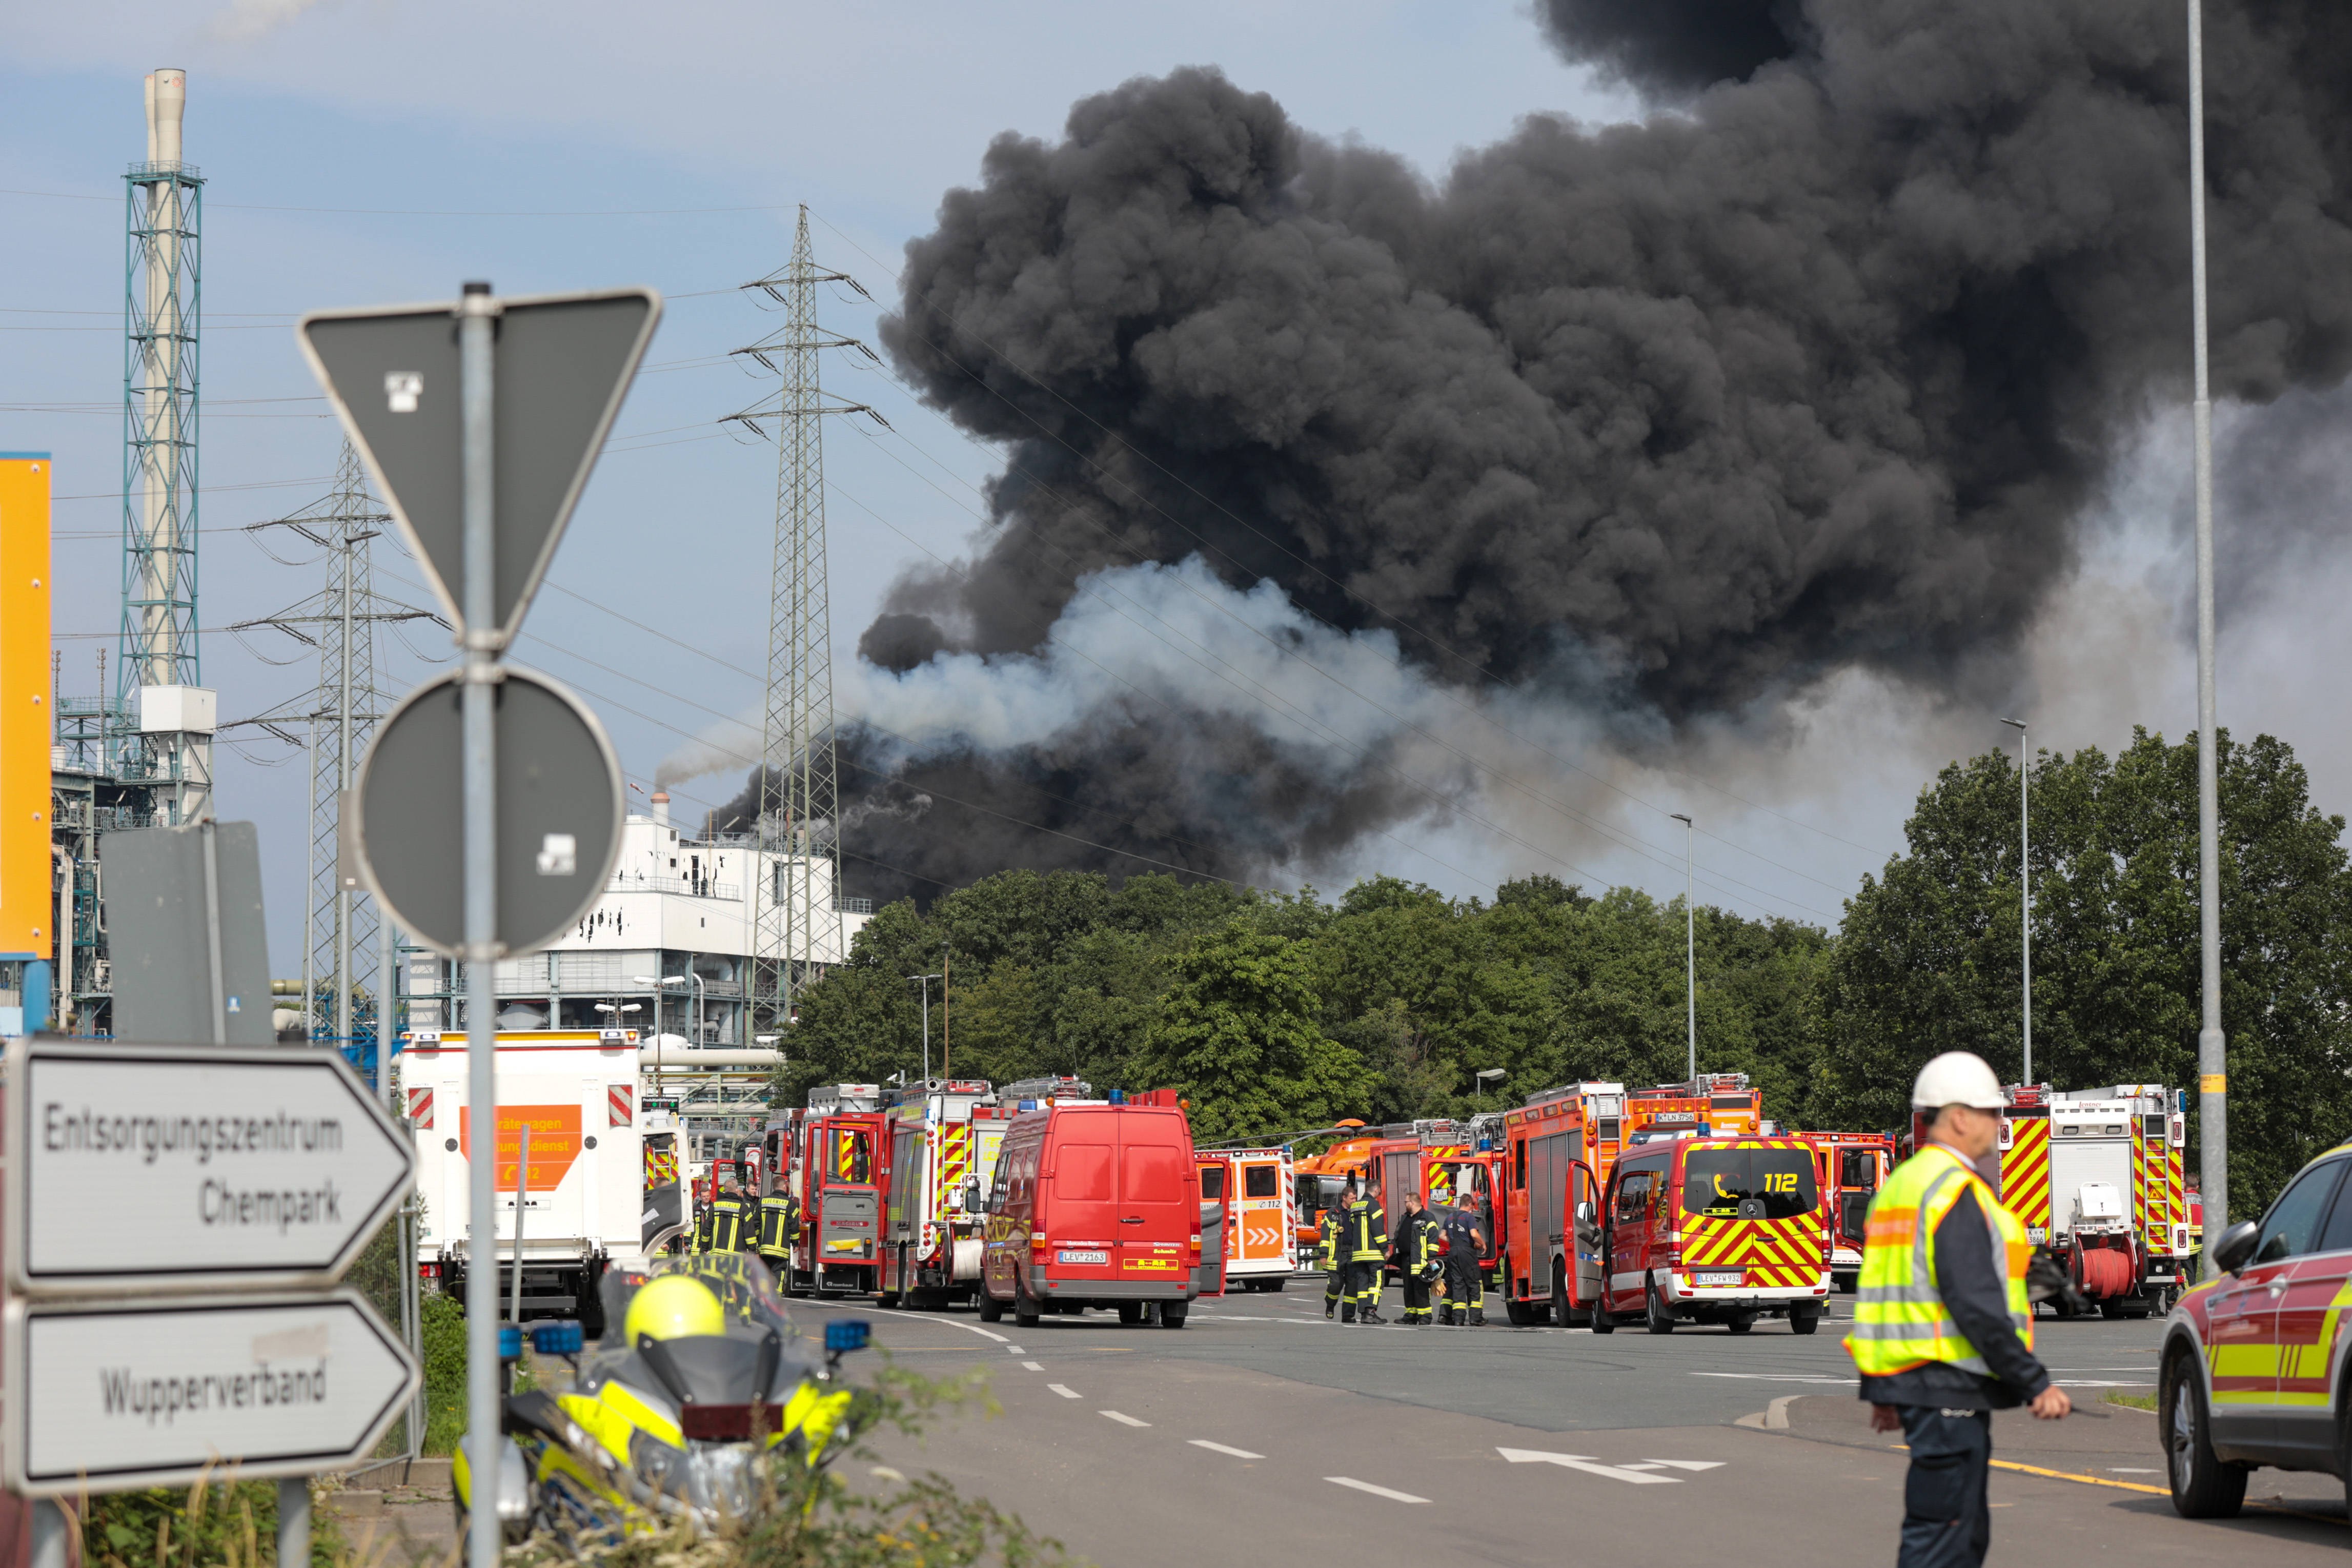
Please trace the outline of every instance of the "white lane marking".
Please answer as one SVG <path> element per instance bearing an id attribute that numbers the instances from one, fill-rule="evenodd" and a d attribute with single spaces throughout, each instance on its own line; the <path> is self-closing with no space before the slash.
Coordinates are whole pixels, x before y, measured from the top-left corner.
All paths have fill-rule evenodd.
<path id="1" fill-rule="evenodd" d="M 984 1328 L 971 1324 L 957 1324 L 956 1326 L 964 1327 L 976 1333 L 1000 1343 L 1009 1343 L 1006 1336 L 995 1333 Z"/>
<path id="2" fill-rule="evenodd" d="M 2095 1380 L 2074 1378 L 2052 1380 L 2057 1386 L 2101 1388 L 2126 1388 L 2152 1386 L 2151 1380 Z"/>
<path id="3" fill-rule="evenodd" d="M 1006 1337 L 972 1323 L 963 1322 L 953 1317 L 933 1312 L 919 1312 L 871 1306 L 859 1306 L 850 1310 L 845 1302 L 843 1309 L 905 1317 L 918 1321 L 961 1328 L 1000 1343 L 1009 1343 Z M 831 1303 L 803 1303 L 814 1305 Z"/>
<path id="4" fill-rule="evenodd" d="M 1595 1457 L 1570 1455 L 1498 1447 L 1496 1451 L 1510 1463 L 1547 1463 L 1586 1472 L 1633 1484 L 1680 1484 L 1680 1478 L 1644 1473 L 1636 1467 L 1616 1467 L 1598 1462 Z"/>
<path id="5" fill-rule="evenodd" d="M 1640 1470 L 1663 1467 L 1696 1472 L 1723 1467 L 1724 1461 L 1701 1461 L 1683 1459 L 1649 1459 L 1638 1464 L 1627 1464 L 1619 1468 L 1633 1470 Z"/>
<path id="6" fill-rule="evenodd" d="M 1263 1459 L 1265 1456 L 1244 1449 L 1204 1439 L 1190 1439 L 1191 1445 L 1234 1458 L 1247 1459 Z"/>
<path id="7" fill-rule="evenodd" d="M 1812 1375 L 1715 1372 L 1692 1372 L 1690 1375 L 1706 1377 L 1832 1385 L 1845 1387 L 1856 1387 L 1858 1380 L 1854 1377 L 1827 1377 Z"/>
<path id="8" fill-rule="evenodd" d="M 2110 1467 L 2112 1473 L 2138 1474 L 2163 1474 L 2162 1470 L 2157 1469 L 2125 1467 Z"/>
<path id="9" fill-rule="evenodd" d="M 1334 1476 L 1323 1478 L 1328 1482 L 1405 1503 L 1423 1504 L 1430 1500 L 1424 1498 L 1347 1477 Z"/>
<path id="10" fill-rule="evenodd" d="M 1075 1400 L 1082 1397 L 1078 1393 L 1063 1385 L 1057 1383 L 1048 1385 L 1049 1389 L 1063 1397 Z"/>
<path id="11" fill-rule="evenodd" d="M 1026 1354 L 1024 1348 L 1021 1346 L 1007 1344 L 1006 1348 L 1009 1354 L 1023 1355 Z"/>
<path id="12" fill-rule="evenodd" d="M 1147 1427 L 1152 1424 L 1139 1419 L 1115 1410 L 1105 1409 L 1097 1412 L 1104 1416 L 1131 1427 Z"/>
<path id="13" fill-rule="evenodd" d="M 1043 1372 L 1042 1364 L 1034 1361 L 1024 1361 L 1023 1364 L 1024 1369 L 1035 1372 Z"/>

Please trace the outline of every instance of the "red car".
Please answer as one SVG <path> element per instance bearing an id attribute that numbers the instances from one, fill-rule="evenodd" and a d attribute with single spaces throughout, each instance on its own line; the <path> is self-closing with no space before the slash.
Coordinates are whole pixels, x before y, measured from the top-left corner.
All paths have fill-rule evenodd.
<path id="1" fill-rule="evenodd" d="M 2169 1316 L 2162 1356 L 2158 1399 L 2174 1507 L 2186 1518 L 2228 1517 L 2240 1511 L 2251 1469 L 2262 1466 L 2346 1475 L 2352 1470 L 2346 1440 L 2352 1392 L 2347 1385 L 2348 1334 L 2342 1305 L 2352 1299 L 2352 1189 L 2344 1179 L 2352 1167 L 2352 1142 L 2315 1160 L 2295 1176 L 2261 1220 L 2234 1224 L 2212 1244 L 2212 1260 L 2221 1275 L 2186 1292 Z"/>

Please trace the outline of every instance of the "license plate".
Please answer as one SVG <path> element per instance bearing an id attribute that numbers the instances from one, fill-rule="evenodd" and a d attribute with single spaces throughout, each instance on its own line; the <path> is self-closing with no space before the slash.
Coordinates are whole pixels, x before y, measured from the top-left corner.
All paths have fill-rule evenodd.
<path id="1" fill-rule="evenodd" d="M 1064 1264 L 1105 1264 L 1109 1260 L 1106 1250 L 1087 1249 L 1061 1249 L 1057 1255 L 1057 1261 Z"/>
<path id="2" fill-rule="evenodd" d="M 1697 1288 L 1736 1288 L 1744 1284 L 1744 1271 L 1701 1272 L 1694 1275 L 1695 1284 Z"/>

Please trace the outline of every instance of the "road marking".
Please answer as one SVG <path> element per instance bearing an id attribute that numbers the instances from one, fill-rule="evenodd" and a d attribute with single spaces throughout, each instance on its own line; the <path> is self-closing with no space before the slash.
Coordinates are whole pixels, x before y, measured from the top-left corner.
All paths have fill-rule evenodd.
<path id="1" fill-rule="evenodd" d="M 1149 1427 L 1151 1424 L 1114 1410 L 1106 1409 L 1097 1412 L 1106 1417 L 1132 1427 Z"/>
<path id="2" fill-rule="evenodd" d="M 1189 1444 L 1234 1458 L 1247 1459 L 1262 1459 L 1265 1456 L 1206 1439 L 1191 1439 Z"/>
<path id="3" fill-rule="evenodd" d="M 1009 1354 L 1023 1355 L 1026 1354 L 1024 1348 L 1015 1345 L 1007 1344 L 1006 1348 Z"/>
<path id="4" fill-rule="evenodd" d="M 1075 1400 L 1082 1397 L 1076 1392 L 1063 1385 L 1056 1383 L 1048 1385 L 1049 1389 L 1063 1397 Z"/>
<path id="5" fill-rule="evenodd" d="M 2056 1479 L 2156 1495 L 2169 1495 L 2168 1488 L 2116 1480 L 2100 1477 L 2035 1467 L 2013 1461 L 1993 1459 L 1989 1462 L 1992 1467 L 2049 1479 Z"/>
<path id="6" fill-rule="evenodd" d="M 1724 1461 L 1701 1461 L 1683 1459 L 1648 1459 L 1637 1464 L 1629 1464 L 1619 1467 L 1628 1470 L 1644 1470 L 1662 1467 L 1697 1472 L 1723 1467 Z"/>
<path id="7" fill-rule="evenodd" d="M 1347 1477 L 1334 1476 L 1323 1478 L 1328 1482 L 1405 1503 L 1424 1504 L 1430 1500 L 1424 1498 Z"/>
<path id="8" fill-rule="evenodd" d="M 2110 1467 L 2112 1472 L 2126 1474 L 2163 1474 L 2161 1469 L 2152 1468 Z"/>
<path id="9" fill-rule="evenodd" d="M 1042 1364 L 1034 1361 L 1024 1361 L 1023 1364 L 1024 1369 L 1035 1372 L 1043 1372 Z"/>
<path id="10" fill-rule="evenodd" d="M 1498 1447 L 1496 1451 L 1509 1462 L 1515 1464 L 1542 1462 L 1576 1469 L 1633 1484 L 1680 1484 L 1680 1478 L 1645 1473 L 1638 1467 L 1616 1467 L 1598 1462 L 1595 1457 L 1570 1455 Z"/>
<path id="11" fill-rule="evenodd" d="M 1692 1372 L 1693 1376 L 1759 1381 L 1769 1381 L 1853 1387 L 1857 1385 L 1858 1379 L 1854 1377 L 1826 1377 L 1815 1375 L 1714 1372 Z"/>
<path id="12" fill-rule="evenodd" d="M 878 1307 L 860 1306 L 855 1309 L 862 1312 L 877 1312 L 887 1315 L 901 1316 L 922 1322 L 943 1324 L 966 1330 L 1000 1343 L 1009 1343 L 1006 1337 L 977 1325 L 961 1322 L 952 1317 L 934 1312 L 918 1312 Z M 810 1301 L 803 1304 L 831 1308 L 831 1303 Z M 847 1302 L 839 1310 L 847 1310 Z"/>

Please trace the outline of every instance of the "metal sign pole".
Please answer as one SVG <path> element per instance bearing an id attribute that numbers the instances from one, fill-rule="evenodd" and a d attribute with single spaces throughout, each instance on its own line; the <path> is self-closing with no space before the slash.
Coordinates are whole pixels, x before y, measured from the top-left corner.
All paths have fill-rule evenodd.
<path id="1" fill-rule="evenodd" d="M 496 307 L 487 283 L 466 283 L 459 308 L 463 511 L 465 680 L 461 707 L 465 956 L 467 965 L 469 1130 L 470 1269 L 467 1277 L 467 1437 L 471 1489 L 467 1558 L 473 1568 L 498 1568 L 502 1542 L 497 1503 L 501 1441 L 495 1191 L 496 1101 L 494 1012 L 497 912 L 495 706 L 499 634 L 495 612 L 493 356 Z"/>
<path id="2" fill-rule="evenodd" d="M 520 1128 L 518 1177 L 512 1246 L 514 1273 L 511 1295 L 511 1321 L 520 1327 L 521 1322 L 520 1305 L 522 1284 L 525 1215 L 529 1185 L 528 1166 L 530 1140 L 530 1128 L 526 1124 Z"/>
<path id="3" fill-rule="evenodd" d="M 277 1485 L 278 1515 L 277 1545 L 278 1568 L 310 1568 L 310 1498 L 307 1477 L 281 1477 Z"/>

